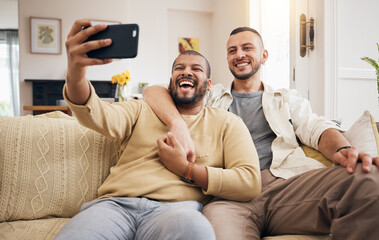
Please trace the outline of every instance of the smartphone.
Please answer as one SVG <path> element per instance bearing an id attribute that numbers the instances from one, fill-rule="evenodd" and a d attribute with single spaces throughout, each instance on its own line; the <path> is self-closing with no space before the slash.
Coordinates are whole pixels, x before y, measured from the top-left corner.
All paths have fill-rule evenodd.
<path id="1" fill-rule="evenodd" d="M 111 38 L 113 43 L 109 46 L 87 52 L 87 56 L 90 58 L 106 59 L 129 58 L 133 58 L 137 56 L 138 48 L 139 26 L 136 24 L 118 24 L 114 25 L 108 25 L 106 29 L 91 36 L 85 41 L 90 41 Z"/>

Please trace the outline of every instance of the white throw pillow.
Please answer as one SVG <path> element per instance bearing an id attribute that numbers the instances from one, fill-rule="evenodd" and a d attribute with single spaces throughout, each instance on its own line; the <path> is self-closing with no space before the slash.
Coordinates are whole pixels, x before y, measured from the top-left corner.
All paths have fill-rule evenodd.
<path id="1" fill-rule="evenodd" d="M 369 111 L 366 110 L 363 114 L 352 126 L 349 130 L 343 133 L 344 135 L 351 144 L 353 146 L 357 148 L 361 151 L 371 155 L 371 156 L 375 157 L 379 155 L 379 139 L 378 130 L 375 121 Z"/>
<path id="2" fill-rule="evenodd" d="M 351 144 L 353 146 L 357 148 L 361 151 L 369 154 L 374 157 L 379 155 L 379 136 L 375 121 L 369 111 L 366 110 L 363 114 L 352 126 L 349 130 L 343 133 L 344 135 Z M 326 158 L 318 151 L 303 144 L 299 144 L 306 155 L 306 156 L 317 160 L 327 166 L 331 166 L 334 164 Z"/>

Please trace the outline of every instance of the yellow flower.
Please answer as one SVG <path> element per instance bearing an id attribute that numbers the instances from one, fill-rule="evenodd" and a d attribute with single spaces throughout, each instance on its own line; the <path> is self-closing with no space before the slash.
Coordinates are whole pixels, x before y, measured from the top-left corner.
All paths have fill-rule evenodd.
<path id="1" fill-rule="evenodd" d="M 117 79 L 117 75 L 113 75 L 115 76 L 112 76 L 112 84 L 116 84 L 118 82 Z"/>
<path id="2" fill-rule="evenodd" d="M 126 83 L 126 78 L 124 76 L 120 75 L 118 82 L 119 85 L 125 85 Z"/>
<path id="3" fill-rule="evenodd" d="M 129 82 L 131 80 L 129 71 L 125 70 L 124 71 L 122 74 L 117 74 L 112 77 L 112 84 L 116 84 L 117 82 L 117 84 L 122 86 L 127 84 L 127 82 Z"/>

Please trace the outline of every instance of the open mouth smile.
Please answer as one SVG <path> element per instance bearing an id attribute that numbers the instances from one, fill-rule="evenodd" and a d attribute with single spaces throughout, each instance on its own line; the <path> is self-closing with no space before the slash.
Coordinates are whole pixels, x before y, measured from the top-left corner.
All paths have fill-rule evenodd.
<path id="1" fill-rule="evenodd" d="M 190 81 L 184 80 L 185 81 L 181 81 L 179 84 L 179 87 L 194 87 L 194 83 Z"/>
<path id="2" fill-rule="evenodd" d="M 234 65 L 237 67 L 243 67 L 248 65 L 248 62 L 243 62 L 245 63 L 240 63 Z"/>
<path id="3" fill-rule="evenodd" d="M 196 80 L 187 78 L 181 78 L 183 79 L 178 79 L 177 82 L 178 82 L 177 85 L 181 88 L 194 88 L 196 85 Z"/>

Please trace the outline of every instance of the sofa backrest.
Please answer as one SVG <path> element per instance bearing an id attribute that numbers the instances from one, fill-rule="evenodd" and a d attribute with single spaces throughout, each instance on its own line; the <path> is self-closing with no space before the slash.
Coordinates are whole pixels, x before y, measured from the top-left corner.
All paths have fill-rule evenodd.
<path id="1" fill-rule="evenodd" d="M 120 142 L 109 139 L 80 125 L 75 118 L 60 112 L 54 112 L 42 115 L 17 117 L 0 117 L 0 222 L 24 219 L 37 219 L 51 216 L 62 217 L 71 217 L 77 213 L 83 203 L 95 199 L 97 195 L 97 190 L 108 175 L 111 167 L 115 165 L 119 157 Z"/>

